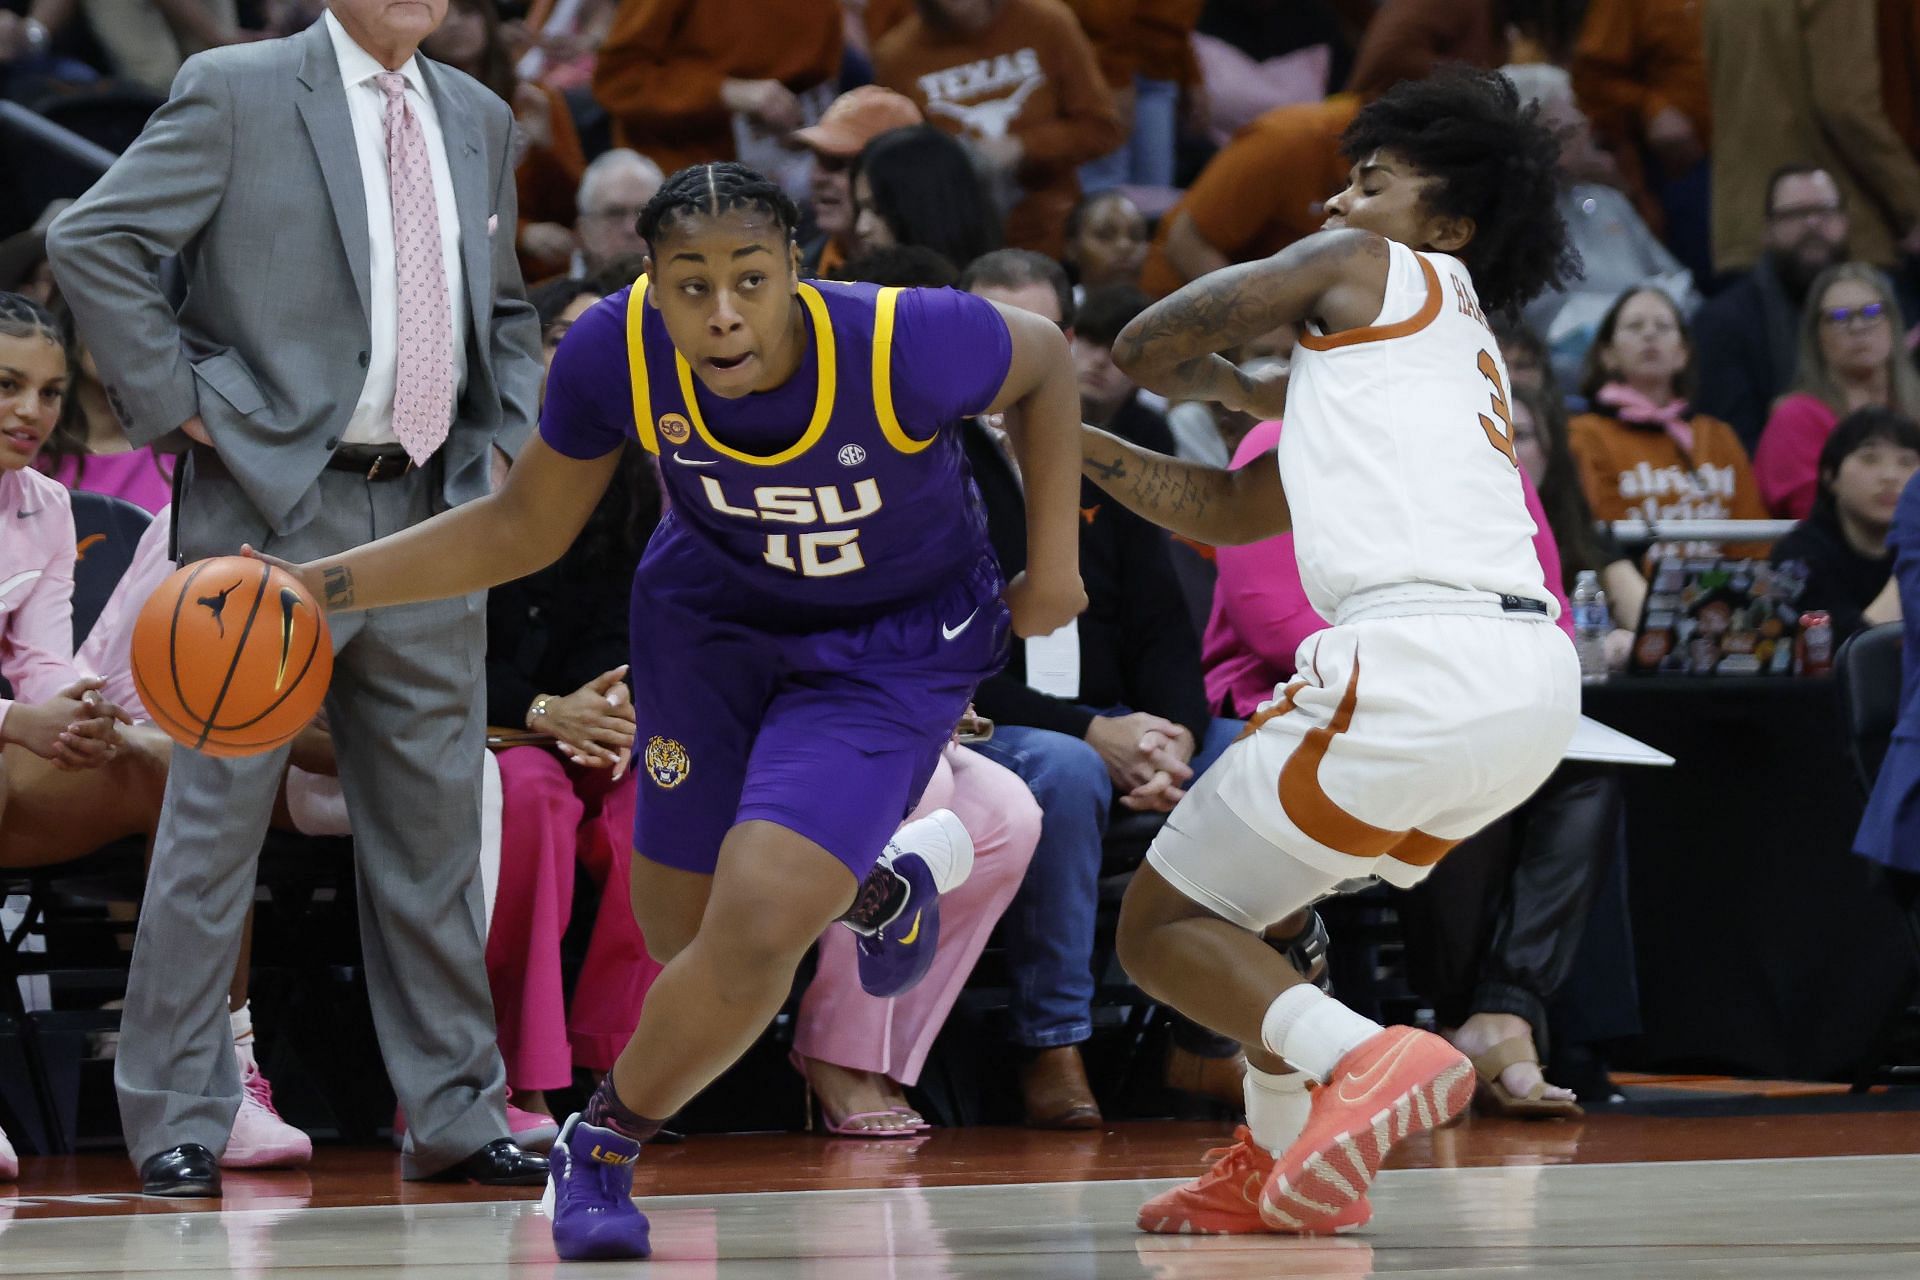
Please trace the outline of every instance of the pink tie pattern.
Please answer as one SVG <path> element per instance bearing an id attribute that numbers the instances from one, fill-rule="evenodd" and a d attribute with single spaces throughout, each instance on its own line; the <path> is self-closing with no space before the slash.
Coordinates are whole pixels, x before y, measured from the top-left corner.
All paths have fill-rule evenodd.
<path id="1" fill-rule="evenodd" d="M 394 237 L 397 305 L 397 366 L 392 425 L 398 439 L 416 465 L 423 465 L 448 435 L 453 406 L 452 323 L 438 212 L 427 143 L 422 125 L 405 98 L 407 81 L 400 72 L 385 72 L 376 79 L 385 96 L 385 132 Z"/>

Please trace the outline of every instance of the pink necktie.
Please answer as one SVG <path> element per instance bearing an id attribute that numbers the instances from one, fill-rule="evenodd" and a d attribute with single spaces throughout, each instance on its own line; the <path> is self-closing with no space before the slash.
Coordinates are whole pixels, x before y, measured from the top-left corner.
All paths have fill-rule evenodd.
<path id="1" fill-rule="evenodd" d="M 415 465 L 423 465 L 448 435 L 453 403 L 452 323 L 436 199 L 426 139 L 420 121 L 405 99 L 406 78 L 398 72 L 385 72 L 376 77 L 385 97 L 385 129 L 395 253 L 397 308 L 397 364 L 392 425 L 396 435 Z"/>

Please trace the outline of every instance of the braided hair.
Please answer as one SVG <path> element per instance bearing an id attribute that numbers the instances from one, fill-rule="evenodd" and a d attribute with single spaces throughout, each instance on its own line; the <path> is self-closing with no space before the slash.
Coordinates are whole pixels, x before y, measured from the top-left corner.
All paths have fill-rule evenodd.
<path id="1" fill-rule="evenodd" d="M 0 292 L 0 336 L 29 339 L 37 337 L 51 344 L 65 348 L 65 338 L 60 325 L 52 313 L 35 301 L 17 293 Z"/>
<path id="2" fill-rule="evenodd" d="M 697 216 L 716 218 L 729 211 L 743 209 L 765 213 L 792 238 L 801 220 L 795 201 L 776 183 L 748 166 L 730 160 L 685 167 L 670 175 L 642 210 L 637 223 L 638 234 L 652 246 L 657 244 L 659 236 L 681 220 Z"/>

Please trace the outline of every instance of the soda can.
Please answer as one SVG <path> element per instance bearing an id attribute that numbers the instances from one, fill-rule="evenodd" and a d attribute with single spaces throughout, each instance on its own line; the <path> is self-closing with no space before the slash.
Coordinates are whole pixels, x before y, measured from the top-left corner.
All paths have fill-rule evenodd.
<path id="1" fill-rule="evenodd" d="M 1797 644 L 1800 675 L 1823 675 L 1831 672 L 1834 652 L 1832 620 L 1827 611 L 1810 611 L 1801 616 Z"/>

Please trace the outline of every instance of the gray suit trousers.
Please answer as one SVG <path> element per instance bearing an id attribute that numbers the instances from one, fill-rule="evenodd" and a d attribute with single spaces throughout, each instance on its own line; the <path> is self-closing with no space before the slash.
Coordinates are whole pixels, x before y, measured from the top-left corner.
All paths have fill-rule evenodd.
<path id="1" fill-rule="evenodd" d="M 410 1128 L 405 1177 L 431 1176 L 506 1134 L 505 1079 L 484 966 L 484 930 L 477 868 L 484 720 L 485 596 L 332 616 L 336 664 L 326 705 L 352 824 L 365 971 L 379 1043 Z M 182 1143 L 223 1150 L 243 1094 L 228 1022 L 226 996 L 255 887 L 258 856 L 286 764 L 287 748 L 246 759 L 219 759 L 176 746 L 134 951 L 115 1076 L 128 1148 L 135 1164 Z M 318 518 L 280 539 L 216 458 L 196 448 L 192 481 L 175 517 L 183 560 L 237 552 L 243 541 L 295 562 L 333 554 L 412 525 L 432 514 L 440 488 L 438 461 L 397 479 L 371 482 L 349 472 L 322 471 Z"/>

